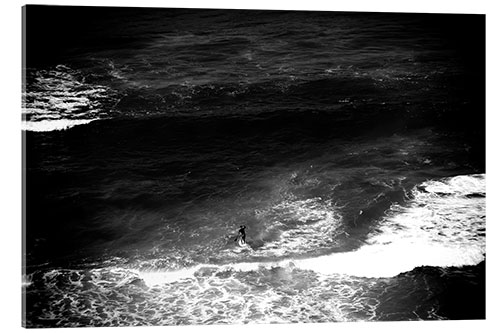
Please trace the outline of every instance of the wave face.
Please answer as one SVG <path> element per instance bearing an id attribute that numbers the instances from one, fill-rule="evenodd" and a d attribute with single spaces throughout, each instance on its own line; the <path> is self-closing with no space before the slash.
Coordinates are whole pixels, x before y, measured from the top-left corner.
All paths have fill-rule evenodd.
<path id="1" fill-rule="evenodd" d="M 325 273 L 339 273 L 359 276 L 376 277 L 390 277 L 423 266 L 448 267 L 459 267 L 467 265 L 476 265 L 485 260 L 486 247 L 485 242 L 486 221 L 485 214 L 485 175 L 473 175 L 471 176 L 459 176 L 439 181 L 428 181 L 415 188 L 411 194 L 413 198 L 407 205 L 394 205 L 372 233 L 368 237 L 367 244 L 356 251 L 306 260 L 300 263 L 299 267 L 312 269 Z"/>

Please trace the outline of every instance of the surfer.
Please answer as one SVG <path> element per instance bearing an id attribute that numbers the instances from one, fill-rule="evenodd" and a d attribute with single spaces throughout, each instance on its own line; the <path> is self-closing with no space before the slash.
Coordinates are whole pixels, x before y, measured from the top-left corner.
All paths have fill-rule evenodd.
<path id="1" fill-rule="evenodd" d="M 245 225 L 241 225 L 239 230 L 238 231 L 238 235 L 235 239 L 236 242 L 240 237 L 242 239 L 243 243 L 246 243 L 246 235 L 245 230 L 246 226 Z"/>

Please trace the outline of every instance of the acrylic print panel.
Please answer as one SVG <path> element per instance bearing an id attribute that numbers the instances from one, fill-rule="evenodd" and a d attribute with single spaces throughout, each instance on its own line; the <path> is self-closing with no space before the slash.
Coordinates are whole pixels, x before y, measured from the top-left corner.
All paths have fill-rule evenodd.
<path id="1" fill-rule="evenodd" d="M 23 107 L 25 210 L 23 279 L 24 325 L 28 327 L 123 326 L 338 322 L 485 319 L 485 70 L 485 15 L 418 14 L 95 7 L 37 6 L 25 6 L 25 49 Z"/>

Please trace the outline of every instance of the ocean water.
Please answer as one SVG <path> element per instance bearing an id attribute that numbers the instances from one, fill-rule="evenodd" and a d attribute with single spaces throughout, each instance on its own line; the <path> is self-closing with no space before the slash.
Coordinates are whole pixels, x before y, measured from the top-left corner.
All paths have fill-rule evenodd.
<path id="1" fill-rule="evenodd" d="M 25 215 L 23 253 L 23 326 L 32 327 L 113 326 L 469 319 L 485 319 L 486 213 L 484 63 L 484 15 L 462 15 L 113 8 L 30 6 L 25 8 L 26 29 L 22 121 L 24 150 Z M 241 224 L 247 225 L 247 245 L 239 248 L 233 241 Z"/>

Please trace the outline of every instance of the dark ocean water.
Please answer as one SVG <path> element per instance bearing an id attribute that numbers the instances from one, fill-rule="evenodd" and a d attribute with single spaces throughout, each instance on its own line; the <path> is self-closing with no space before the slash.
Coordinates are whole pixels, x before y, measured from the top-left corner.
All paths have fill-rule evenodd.
<path id="1" fill-rule="evenodd" d="M 25 149 L 26 212 L 23 287 L 26 327 L 162 325 L 225 323 L 272 323 L 485 318 L 485 193 L 484 16 L 408 14 L 57 7 L 28 6 L 26 16 L 26 56 L 23 95 L 23 129 Z M 239 248 L 234 241 L 239 225 L 247 225 L 247 247 Z"/>

